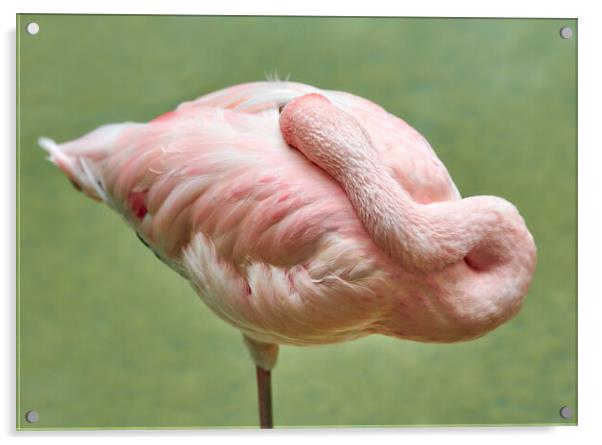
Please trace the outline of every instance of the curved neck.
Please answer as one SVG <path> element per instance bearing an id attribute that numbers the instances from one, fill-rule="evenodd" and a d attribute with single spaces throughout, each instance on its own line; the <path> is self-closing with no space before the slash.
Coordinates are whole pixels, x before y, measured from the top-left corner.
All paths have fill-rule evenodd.
<path id="1" fill-rule="evenodd" d="M 479 269 L 508 260 L 511 250 L 506 235 L 510 225 L 517 223 L 516 218 L 506 218 L 510 214 L 522 220 L 512 205 L 499 198 L 489 197 L 480 197 L 422 205 L 415 203 L 405 189 L 388 174 L 372 144 L 369 137 L 355 118 L 330 104 L 323 96 L 312 94 L 295 99 L 284 108 L 280 120 L 280 127 L 286 141 L 327 172 L 344 188 L 354 208 L 374 242 L 387 254 L 407 269 L 426 272 L 440 269 L 450 264 L 464 260 L 472 267 Z"/>

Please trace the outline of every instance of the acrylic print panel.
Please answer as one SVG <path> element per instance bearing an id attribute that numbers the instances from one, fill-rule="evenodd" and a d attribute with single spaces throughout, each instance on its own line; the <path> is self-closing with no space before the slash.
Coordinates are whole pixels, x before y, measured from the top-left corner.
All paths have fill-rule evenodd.
<path id="1" fill-rule="evenodd" d="M 37 145 L 40 136 L 68 142 L 106 123 L 147 122 L 184 102 L 228 86 L 265 79 L 267 73 L 324 89 L 345 91 L 369 99 L 410 124 L 427 138 L 463 196 L 496 195 L 517 206 L 537 244 L 537 266 L 526 298 L 518 315 L 479 339 L 448 344 L 418 342 L 374 334 L 352 341 L 316 346 L 281 346 L 277 365 L 272 372 L 274 426 L 574 425 L 577 421 L 576 364 L 576 86 L 577 20 L 483 19 L 20 15 L 18 20 L 18 429 L 258 427 L 256 371 L 238 330 L 219 318 L 200 300 L 186 280 L 157 260 L 116 212 L 76 191 Z M 222 177 L 217 209 L 234 193 Z M 137 217 L 152 213 L 131 189 Z M 328 308 L 318 306 L 314 322 L 322 321 Z M 301 253 L 291 250 L 282 261 L 289 264 Z M 352 304 L 342 300 L 335 309 L 346 312 Z M 268 101 L 271 115 L 276 123 L 279 111 Z M 39 25 L 36 35 L 26 31 L 30 22 Z M 563 26 L 573 30 L 569 39 L 560 35 Z M 347 200 L 338 184 L 333 194 Z M 277 125 L 272 136 L 283 143 Z M 306 169 L 317 169 L 301 157 Z M 82 184 L 94 195 L 94 184 Z M 455 284 L 439 279 L 446 289 Z M 427 190 L 433 178 L 420 185 Z M 340 121 L 340 111 L 329 114 Z"/>

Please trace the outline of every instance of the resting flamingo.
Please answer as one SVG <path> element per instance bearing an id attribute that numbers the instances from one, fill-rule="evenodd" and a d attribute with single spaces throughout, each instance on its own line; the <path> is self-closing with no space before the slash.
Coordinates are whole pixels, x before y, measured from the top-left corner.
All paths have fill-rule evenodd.
<path id="1" fill-rule="evenodd" d="M 527 292 L 536 262 L 535 243 L 517 209 L 506 200 L 489 195 L 462 199 L 448 172 L 426 140 L 407 123 L 367 100 L 348 93 L 323 90 L 294 82 L 256 82 L 230 87 L 185 103 L 147 123 L 107 124 L 76 140 L 61 144 L 42 137 L 39 143 L 78 189 L 116 210 L 157 257 L 191 283 L 197 294 L 216 315 L 240 330 L 256 367 L 261 427 L 272 427 L 271 371 L 277 361 L 278 345 L 316 345 L 347 341 L 375 333 L 420 342 L 458 342 L 480 337 L 516 315 Z"/>

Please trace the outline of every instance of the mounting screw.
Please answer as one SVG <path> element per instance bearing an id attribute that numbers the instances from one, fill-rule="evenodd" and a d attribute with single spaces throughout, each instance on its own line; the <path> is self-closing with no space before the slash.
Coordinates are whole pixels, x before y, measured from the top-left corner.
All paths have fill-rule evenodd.
<path id="1" fill-rule="evenodd" d="M 31 22 L 27 24 L 26 29 L 27 33 L 28 33 L 31 35 L 36 35 L 39 31 L 39 25 L 35 22 Z"/>
<path id="2" fill-rule="evenodd" d="M 560 30 L 560 36 L 564 39 L 569 39 L 572 37 L 573 33 L 572 29 L 569 27 L 562 27 Z"/>
<path id="3" fill-rule="evenodd" d="M 560 416 L 564 419 L 568 419 L 572 417 L 573 413 L 571 408 L 567 406 L 564 406 L 560 408 L 559 412 Z"/>
<path id="4" fill-rule="evenodd" d="M 25 416 L 25 420 L 29 423 L 37 423 L 39 420 L 39 416 L 38 412 L 34 410 L 29 410 L 31 411 L 26 412 Z"/>

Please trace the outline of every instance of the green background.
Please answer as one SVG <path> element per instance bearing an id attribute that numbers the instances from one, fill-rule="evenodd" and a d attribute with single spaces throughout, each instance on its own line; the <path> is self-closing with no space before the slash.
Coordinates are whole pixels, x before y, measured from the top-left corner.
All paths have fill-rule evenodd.
<path id="1" fill-rule="evenodd" d="M 519 316 L 486 337 L 469 343 L 448 345 L 422 344 L 376 336 L 345 344 L 305 348 L 283 347 L 273 378 L 276 426 L 350 425 L 576 424 L 576 377 L 576 20 L 508 20 L 113 16 L 22 15 L 18 17 L 18 359 L 17 428 L 55 428 L 256 426 L 257 420 L 254 371 L 238 332 L 210 313 L 186 282 L 155 259 L 115 213 L 77 193 L 35 144 L 42 134 L 66 142 L 106 122 L 147 121 L 181 102 L 236 83 L 262 79 L 275 70 L 291 79 L 325 88 L 344 90 L 369 98 L 407 120 L 428 138 L 464 195 L 497 194 L 517 204 L 536 240 L 539 260 L 531 291 Z M 40 421 L 32 426 L 22 419 L 30 408 L 39 411 Z M 574 418 L 563 421 L 557 412 L 563 404 L 574 408 Z M 40 24 L 39 35 L 27 35 L 25 25 L 33 20 Z M 565 41 L 558 34 L 562 26 L 572 26 L 574 37 Z"/>

